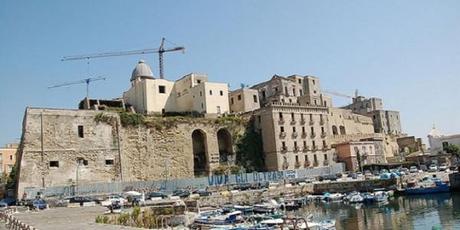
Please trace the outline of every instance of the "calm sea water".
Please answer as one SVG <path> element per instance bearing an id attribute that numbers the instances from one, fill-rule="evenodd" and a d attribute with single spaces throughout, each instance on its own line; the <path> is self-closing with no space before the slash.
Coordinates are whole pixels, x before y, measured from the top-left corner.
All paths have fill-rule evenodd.
<path id="1" fill-rule="evenodd" d="M 296 211 L 296 215 L 300 215 L 305 216 L 312 213 L 314 220 L 318 220 L 331 218 L 336 220 L 336 226 L 338 230 L 376 230 L 385 229 L 424 230 L 441 229 L 445 230 L 456 229 L 460 230 L 460 193 L 446 193 L 441 194 L 418 196 L 402 196 L 391 199 L 387 205 L 353 205 L 338 203 L 322 203 L 310 204 L 300 210 Z"/>

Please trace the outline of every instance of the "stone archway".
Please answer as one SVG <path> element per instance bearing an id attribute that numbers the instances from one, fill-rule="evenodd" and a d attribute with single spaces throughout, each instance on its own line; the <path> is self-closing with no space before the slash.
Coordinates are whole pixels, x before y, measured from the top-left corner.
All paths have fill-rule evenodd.
<path id="1" fill-rule="evenodd" d="M 230 133 L 227 129 L 223 128 L 224 129 L 219 129 L 217 133 L 218 144 L 219 152 L 219 159 L 220 163 L 233 163 L 235 159 L 234 160 L 233 146 L 232 137 Z"/>
<path id="2" fill-rule="evenodd" d="M 208 169 L 207 148 L 207 139 L 206 134 L 203 130 L 199 129 L 192 131 L 192 138 L 193 150 L 194 162 L 193 166 L 194 170 L 194 175 L 195 177 L 200 176 L 206 176 L 208 173 Z"/>

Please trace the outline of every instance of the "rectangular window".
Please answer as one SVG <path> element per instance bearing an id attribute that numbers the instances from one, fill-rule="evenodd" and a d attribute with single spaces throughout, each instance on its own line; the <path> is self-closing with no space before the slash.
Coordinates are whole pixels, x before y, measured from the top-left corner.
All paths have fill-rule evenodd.
<path id="1" fill-rule="evenodd" d="M 257 95 L 253 95 L 254 104 L 255 103 L 257 103 Z"/>
<path id="2" fill-rule="evenodd" d="M 291 119 L 294 120 L 294 113 L 291 113 Z"/>
<path id="3" fill-rule="evenodd" d="M 262 97 L 264 101 L 266 97 L 266 95 L 265 91 L 262 91 Z"/>
<path id="4" fill-rule="evenodd" d="M 283 132 L 284 132 L 284 126 L 280 126 L 280 131 Z"/>
<path id="5" fill-rule="evenodd" d="M 232 106 L 234 103 L 234 98 L 232 96 L 231 101 Z"/>
<path id="6" fill-rule="evenodd" d="M 216 107 L 217 113 L 217 114 L 221 114 L 221 108 L 222 107 L 218 106 Z"/>
<path id="7" fill-rule="evenodd" d="M 58 168 L 59 166 L 59 161 L 50 161 L 49 164 L 50 167 L 53 167 Z"/>
<path id="8" fill-rule="evenodd" d="M 212 90 L 211 91 L 210 89 L 209 94 L 212 95 Z"/>
<path id="9" fill-rule="evenodd" d="M 223 96 L 223 92 L 224 91 L 220 90 L 220 96 Z"/>
<path id="10" fill-rule="evenodd" d="M 328 159 L 328 158 L 327 154 L 324 154 L 324 160 L 327 161 Z"/>
<path id="11" fill-rule="evenodd" d="M 237 95 L 239 96 L 237 97 L 240 102 L 241 99 L 241 95 Z"/>
<path id="12" fill-rule="evenodd" d="M 298 79 L 298 83 L 301 84 L 301 79 Z"/>
<path id="13" fill-rule="evenodd" d="M 304 148 L 308 146 L 307 145 L 306 141 L 303 141 L 303 144 Z"/>
<path id="14" fill-rule="evenodd" d="M 159 85 L 159 93 L 161 94 L 165 94 L 166 92 L 166 87 L 163 85 Z"/>
<path id="15" fill-rule="evenodd" d="M 300 96 L 304 95 L 303 94 L 303 90 L 301 88 L 299 91 Z"/>
<path id="16" fill-rule="evenodd" d="M 112 159 L 106 159 L 105 161 L 105 165 L 113 165 L 114 164 L 114 160 Z"/>
<path id="17" fill-rule="evenodd" d="M 305 127 L 302 127 L 302 132 L 305 133 Z"/>
<path id="18" fill-rule="evenodd" d="M 200 96 L 202 96 L 202 91 L 200 91 Z"/>
<path id="19" fill-rule="evenodd" d="M 298 162 L 299 162 L 299 157 L 297 156 L 295 156 L 295 161 Z"/>
<path id="20" fill-rule="evenodd" d="M 84 138 L 84 129 L 82 125 L 79 125 L 78 128 L 78 135 L 80 138 Z"/>
<path id="21" fill-rule="evenodd" d="M 296 127 L 292 127 L 293 132 L 296 132 Z"/>
<path id="22" fill-rule="evenodd" d="M 286 145 L 284 141 L 283 140 L 282 145 L 283 148 L 287 146 Z"/>
<path id="23" fill-rule="evenodd" d="M 306 155 L 304 156 L 306 163 L 308 160 L 308 156 Z"/>
<path id="24" fill-rule="evenodd" d="M 280 117 L 278 118 L 283 119 L 283 115 L 280 111 L 279 116 Z"/>
<path id="25" fill-rule="evenodd" d="M 292 89 L 293 93 L 293 96 L 296 96 L 296 89 L 294 88 Z"/>
<path id="26" fill-rule="evenodd" d="M 13 156 L 11 155 L 9 156 L 10 160 L 13 160 Z"/>

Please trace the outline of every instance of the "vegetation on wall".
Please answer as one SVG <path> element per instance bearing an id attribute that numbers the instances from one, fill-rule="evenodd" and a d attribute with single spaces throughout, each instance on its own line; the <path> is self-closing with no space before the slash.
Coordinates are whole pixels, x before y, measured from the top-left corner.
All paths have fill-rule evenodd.
<path id="1" fill-rule="evenodd" d="M 144 123 L 145 118 L 144 117 L 142 114 L 127 112 L 121 112 L 120 114 L 119 112 L 120 119 L 122 126 L 136 126 L 143 125 Z"/>
<path id="2" fill-rule="evenodd" d="M 236 143 L 236 164 L 244 168 L 245 168 L 246 172 L 261 171 L 265 171 L 265 166 L 263 150 L 262 139 L 261 134 L 255 131 L 254 123 L 251 120 L 248 124 L 244 133 L 238 140 Z"/>

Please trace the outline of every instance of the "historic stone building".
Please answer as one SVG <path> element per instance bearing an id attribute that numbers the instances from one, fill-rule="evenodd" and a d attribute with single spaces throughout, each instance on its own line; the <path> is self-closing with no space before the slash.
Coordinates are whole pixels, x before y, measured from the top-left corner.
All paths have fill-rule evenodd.
<path id="1" fill-rule="evenodd" d="M 356 96 L 353 100 L 352 104 L 348 105 L 343 108 L 352 110 L 355 113 L 371 117 L 373 121 L 374 127 L 376 133 L 382 133 L 387 134 L 400 135 L 402 131 L 401 132 L 401 127 L 400 116 L 399 111 L 383 110 L 383 104 L 382 99 L 378 98 L 371 98 L 367 99 L 362 96 Z"/>
<path id="2" fill-rule="evenodd" d="M 202 175 L 207 175 L 222 164 L 230 164 L 235 158 L 234 146 L 235 141 L 232 137 L 243 135 L 245 128 L 244 121 L 240 124 L 221 122 L 217 119 L 209 118 L 176 118 L 148 117 L 144 124 L 137 126 L 123 126 L 118 113 L 104 111 L 27 108 L 23 124 L 23 134 L 18 156 L 19 176 L 17 194 L 21 197 L 25 187 L 35 187 L 44 188 L 52 186 L 67 186 L 82 183 L 147 180 L 160 180 L 166 178 L 189 178 Z"/>
<path id="3" fill-rule="evenodd" d="M 328 138 L 329 134 L 328 113 L 328 108 L 331 104 L 331 98 L 323 95 L 320 88 L 318 78 L 311 76 L 302 77 L 297 75 L 286 77 L 276 75 L 270 80 L 251 87 L 259 92 L 260 101 L 262 108 L 254 112 L 255 116 L 256 127 L 261 130 L 266 167 L 269 170 L 281 170 L 323 166 L 327 166 L 333 163 L 334 156 Z"/>
<path id="4" fill-rule="evenodd" d="M 258 91 L 253 89 L 245 88 L 240 88 L 242 89 L 235 90 L 230 92 L 229 96 L 230 112 L 233 113 L 243 113 L 252 111 L 256 110 L 260 108 L 260 105 Z"/>
<path id="5" fill-rule="evenodd" d="M 139 113 L 150 114 L 158 113 L 161 114 L 169 112 L 194 112 L 206 115 L 217 115 L 224 114 L 229 112 L 228 94 L 228 84 L 224 83 L 217 83 L 209 82 L 207 75 L 193 73 L 187 75 L 176 81 L 171 81 L 164 79 L 158 79 L 154 78 L 151 69 L 142 59 L 136 66 L 132 73 L 131 82 L 131 88 L 123 94 L 123 98 L 126 103 L 134 107 L 135 111 Z"/>

